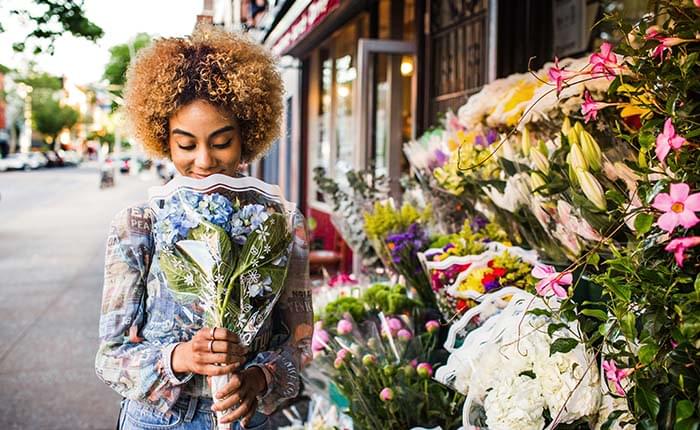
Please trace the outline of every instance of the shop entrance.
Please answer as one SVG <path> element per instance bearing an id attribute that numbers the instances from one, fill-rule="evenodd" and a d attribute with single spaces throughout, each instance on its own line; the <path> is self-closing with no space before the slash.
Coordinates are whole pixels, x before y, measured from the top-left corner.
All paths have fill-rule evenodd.
<path id="1" fill-rule="evenodd" d="M 415 97 L 416 91 L 415 66 L 415 46 L 412 42 L 372 39 L 358 39 L 358 89 L 356 96 L 357 115 L 356 120 L 359 142 L 355 163 L 360 168 L 373 167 L 377 175 L 389 176 L 393 197 L 398 198 L 400 194 L 399 178 L 405 167 L 402 152 L 403 143 L 415 137 Z"/>

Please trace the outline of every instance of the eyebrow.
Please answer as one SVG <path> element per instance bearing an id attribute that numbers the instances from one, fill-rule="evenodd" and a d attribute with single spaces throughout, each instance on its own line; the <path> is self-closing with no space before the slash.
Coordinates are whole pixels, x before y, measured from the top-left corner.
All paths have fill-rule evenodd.
<path id="1" fill-rule="evenodd" d="M 209 139 L 217 135 L 225 132 L 230 131 L 235 129 L 235 127 L 231 125 L 228 125 L 216 130 L 209 135 Z M 193 134 L 187 131 L 177 128 L 176 128 L 172 130 L 172 134 L 179 134 L 193 138 L 197 137 Z"/>

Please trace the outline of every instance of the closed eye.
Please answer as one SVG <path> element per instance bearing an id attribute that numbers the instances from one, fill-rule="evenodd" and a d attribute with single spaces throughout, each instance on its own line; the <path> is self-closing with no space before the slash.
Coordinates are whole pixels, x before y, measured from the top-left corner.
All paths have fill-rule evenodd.
<path id="1" fill-rule="evenodd" d="M 195 145 L 189 145 L 177 143 L 178 147 L 183 150 L 188 151 L 194 150 L 193 149 L 197 146 Z"/>
<path id="2" fill-rule="evenodd" d="M 219 149 L 224 149 L 230 146 L 232 141 L 232 139 L 230 139 L 224 143 L 215 145 L 213 145 L 214 148 Z"/>

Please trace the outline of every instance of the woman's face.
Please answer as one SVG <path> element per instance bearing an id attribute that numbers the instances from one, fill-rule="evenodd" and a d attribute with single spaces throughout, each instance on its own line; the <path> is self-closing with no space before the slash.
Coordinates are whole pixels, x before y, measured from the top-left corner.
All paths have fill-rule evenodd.
<path id="1" fill-rule="evenodd" d="M 177 170 L 181 175 L 195 178 L 203 178 L 216 173 L 220 173 L 232 176 L 236 175 L 241 156 L 241 137 L 238 122 L 234 119 L 223 115 L 219 110 L 209 103 L 201 100 L 196 100 L 180 108 L 169 120 L 169 134 L 168 141 L 171 158 Z"/>

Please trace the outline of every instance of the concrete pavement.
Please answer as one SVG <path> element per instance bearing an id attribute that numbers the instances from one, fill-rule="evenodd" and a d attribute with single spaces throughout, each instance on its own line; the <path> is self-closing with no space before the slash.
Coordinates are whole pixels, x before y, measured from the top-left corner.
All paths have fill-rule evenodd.
<path id="1" fill-rule="evenodd" d="M 98 189 L 99 173 L 96 167 L 87 166 L 78 168 L 48 169 L 29 172 L 0 172 L 0 429 L 114 429 L 117 417 L 119 397 L 96 378 L 93 365 L 98 341 L 98 324 L 102 285 L 103 255 L 109 223 L 115 213 L 127 205 L 146 200 L 147 187 L 156 184 L 156 180 L 116 175 L 116 187 L 103 190 Z"/>

